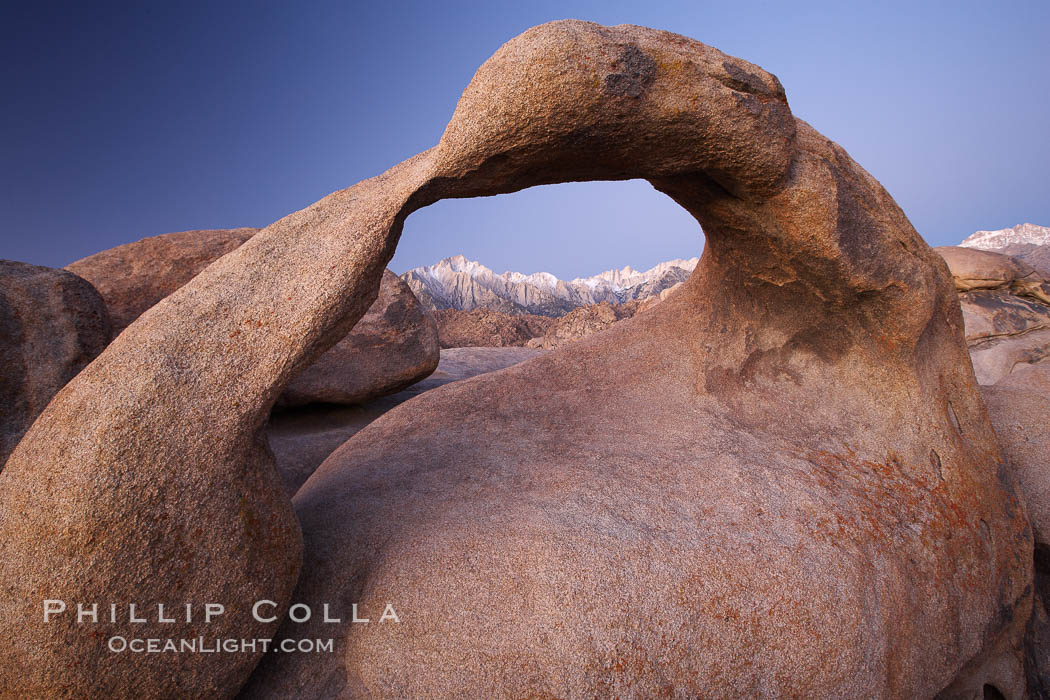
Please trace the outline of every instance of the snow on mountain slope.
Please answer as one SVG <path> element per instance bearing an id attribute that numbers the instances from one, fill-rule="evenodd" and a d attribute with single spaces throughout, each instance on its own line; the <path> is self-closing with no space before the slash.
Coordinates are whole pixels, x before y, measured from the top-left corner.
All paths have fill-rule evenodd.
<path id="1" fill-rule="evenodd" d="M 664 261 L 647 271 L 637 271 L 629 266 L 619 270 L 609 270 L 590 277 L 564 281 L 547 272 L 539 272 L 528 275 L 511 271 L 498 275 L 482 264 L 458 255 L 440 261 L 434 265 L 415 268 L 401 275 L 424 305 L 432 309 L 470 309 L 484 307 L 510 313 L 531 313 L 552 316 L 560 316 L 580 306 L 605 302 L 617 303 L 649 297 L 688 278 L 699 259 Z"/>
<path id="2" fill-rule="evenodd" d="M 1015 227 L 994 231 L 977 231 L 959 244 L 962 246 L 988 250 L 1019 258 L 1045 275 L 1050 276 L 1050 228 L 1027 223 Z"/>
<path id="3" fill-rule="evenodd" d="M 960 244 L 962 246 L 990 250 L 998 250 L 1011 245 L 1020 244 L 1050 245 L 1050 227 L 1039 226 L 1029 223 L 1024 223 L 1010 228 L 992 231 L 978 231 L 964 239 Z"/>

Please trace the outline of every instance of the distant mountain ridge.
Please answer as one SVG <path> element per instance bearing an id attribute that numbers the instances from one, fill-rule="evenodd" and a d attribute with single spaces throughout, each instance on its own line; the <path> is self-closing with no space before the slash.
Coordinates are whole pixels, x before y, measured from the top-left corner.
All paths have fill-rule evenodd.
<path id="1" fill-rule="evenodd" d="M 1029 223 L 1024 223 L 1010 228 L 992 231 L 978 231 L 961 241 L 960 246 L 993 251 L 1017 257 L 1041 272 L 1050 277 L 1050 227 L 1040 226 Z"/>
<path id="2" fill-rule="evenodd" d="M 668 260 L 646 271 L 637 271 L 629 266 L 619 270 L 609 270 L 590 277 L 564 281 L 547 272 L 539 272 L 528 275 L 510 271 L 498 274 L 480 263 L 459 255 L 443 259 L 434 265 L 415 268 L 401 275 L 425 307 L 435 310 L 487 308 L 511 314 L 536 314 L 555 317 L 563 315 L 581 306 L 606 302 L 618 304 L 635 299 L 646 299 L 688 278 L 700 258 Z"/>

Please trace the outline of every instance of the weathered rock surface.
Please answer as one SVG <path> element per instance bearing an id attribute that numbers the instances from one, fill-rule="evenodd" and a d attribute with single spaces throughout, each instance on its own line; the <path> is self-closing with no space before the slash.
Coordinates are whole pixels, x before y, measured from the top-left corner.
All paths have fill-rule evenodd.
<path id="1" fill-rule="evenodd" d="M 56 393 L 106 347 L 112 332 L 110 319 L 100 295 L 88 282 L 69 272 L 0 259 L 0 402 L 0 470 L 27 429 Z"/>
<path id="2" fill-rule="evenodd" d="M 1027 298 L 1022 298 L 1001 290 L 978 290 L 958 295 L 962 309 L 967 342 L 972 346 L 975 342 L 1007 336 L 1021 336 L 1050 327 L 1050 306 Z"/>
<path id="3" fill-rule="evenodd" d="M 1036 545 L 1050 549 L 1050 363 L 1020 369 L 995 385 L 981 387 L 991 420 L 1002 447 L 1003 453 L 1019 483 L 1021 493 L 1027 504 L 1028 516 L 1033 527 Z"/>
<path id="4" fill-rule="evenodd" d="M 528 314 L 513 314 L 504 313 L 487 308 L 477 308 L 471 310 L 443 309 L 430 312 L 438 327 L 439 342 L 442 348 L 523 346 L 532 338 L 542 335 L 554 321 L 551 317 Z"/>
<path id="5" fill-rule="evenodd" d="M 115 334 L 120 332 L 147 310 L 182 286 L 218 258 L 237 248 L 258 231 L 254 227 L 223 230 L 196 230 L 157 235 L 102 251 L 72 263 L 65 268 L 90 282 L 103 297 L 113 320 Z"/>
<path id="6" fill-rule="evenodd" d="M 644 177 L 696 216 L 708 238 L 703 258 L 685 286 L 653 310 L 516 367 L 438 388 L 383 415 L 329 457 L 294 497 L 307 545 L 296 602 L 342 606 L 343 625 L 283 625 L 283 636 L 336 638 L 334 654 L 268 654 L 243 692 L 246 697 L 425 696 L 699 696 L 928 697 L 947 687 L 973 698 L 987 683 L 1012 699 L 1024 692 L 1021 639 L 1032 605 L 1032 534 L 966 360 L 961 316 L 949 274 L 880 185 L 837 146 L 792 116 L 779 81 L 756 66 L 668 32 L 567 21 L 538 26 L 508 43 L 477 71 L 438 146 L 268 227 L 141 316 L 43 411 L 0 474 L 0 639 L 0 688 L 14 695 L 232 695 L 257 657 L 124 657 L 99 650 L 87 629 L 40 621 L 39 600 L 228 600 L 231 609 L 262 597 L 287 605 L 298 552 L 294 523 L 261 433 L 271 405 L 295 373 L 343 337 L 373 302 L 406 215 L 440 198 L 499 194 L 542 183 Z M 269 636 L 249 619 L 228 613 L 220 624 L 136 625 L 137 636 Z M 351 601 L 374 623 L 349 624 Z M 402 621 L 377 622 L 388 602 Z"/>
<path id="7" fill-rule="evenodd" d="M 357 404 L 398 391 L 428 376 L 437 367 L 440 357 L 437 325 L 424 310 L 406 283 L 391 271 L 385 270 L 378 297 L 363 317 L 346 336 L 293 379 L 278 401 L 280 406 L 299 406 L 311 403 Z"/>
<path id="8" fill-rule="evenodd" d="M 1015 370 L 1050 359 L 1050 306 L 1028 298 L 1018 297 L 1005 290 L 977 290 L 960 294 L 967 343 L 978 382 L 983 385 L 995 384 Z"/>
<path id="9" fill-rule="evenodd" d="M 1050 598 L 1050 363 L 1020 368 L 995 385 L 982 387 L 990 418 L 996 432 L 1009 469 L 1018 482 L 1034 532 L 1035 545 L 1035 582 L 1036 598 L 1032 617 L 1027 630 L 1026 648 L 1029 694 L 1032 698 L 1050 697 L 1050 624 L 1045 607 Z"/>
<path id="10" fill-rule="evenodd" d="M 1050 305 L 1050 281 L 1046 280 L 1033 268 L 1019 259 L 998 253 L 970 248 L 948 246 L 935 249 L 946 261 L 952 274 L 957 291 L 965 292 L 977 289 L 999 289 L 1006 290 L 1017 296 L 1028 296 Z"/>
<path id="11" fill-rule="evenodd" d="M 441 350 L 438 368 L 425 379 L 399 392 L 359 405 L 348 406 L 314 405 L 272 414 L 267 430 L 267 438 L 275 455 L 277 468 L 290 495 L 294 494 L 302 484 L 331 453 L 351 436 L 394 407 L 431 389 L 459 380 L 502 369 L 539 355 L 542 351 L 517 347 L 461 347 Z"/>
<path id="12" fill-rule="evenodd" d="M 1023 368 L 1050 360 L 1050 329 L 1027 332 L 1017 336 L 1007 335 L 990 337 L 970 344 L 971 360 L 978 383 L 982 385 L 992 385 L 1001 381 L 1019 368 Z"/>
<path id="13" fill-rule="evenodd" d="M 966 338 L 977 380 L 982 385 L 995 384 L 1018 368 L 1050 359 L 1050 283 L 1024 262 L 998 253 L 959 247 L 941 247 L 935 249 L 949 265 L 962 309 Z"/>
<path id="14" fill-rule="evenodd" d="M 542 336 L 529 341 L 525 346 L 533 348 L 552 349 L 562 345 L 605 330 L 615 323 L 633 316 L 638 308 L 640 302 L 633 301 L 620 305 L 614 305 L 607 302 L 578 308 L 555 320 Z"/>
<path id="15" fill-rule="evenodd" d="M 279 401 L 279 405 L 296 406 L 317 402 L 356 404 L 398 390 L 427 376 L 436 366 L 439 358 L 436 328 L 406 284 L 388 270 L 382 281 L 380 295 L 354 330 L 296 377 Z M 99 288 L 111 313 L 118 323 L 118 332 L 155 304 L 188 282 L 214 261 L 238 247 L 255 234 L 259 229 L 241 229 L 190 231 L 158 235 L 103 251 L 71 264 L 65 268 L 83 276 Z"/>
<path id="16" fill-rule="evenodd" d="M 372 624 L 341 626 L 335 655 L 319 660 L 270 655 L 253 676 L 245 697 L 392 695 L 466 696 L 757 695 L 923 697 L 944 689 L 973 694 L 989 683 L 1011 698 L 1024 691 L 1019 640 L 1031 606 L 1031 535 L 967 365 L 960 313 L 949 275 L 883 189 L 840 149 L 791 116 L 781 89 L 769 73 L 681 37 L 639 28 L 564 22 L 539 27 L 508 43 L 478 71 L 437 149 L 426 154 L 432 187 L 459 196 L 505 191 L 543 182 L 606 177 L 646 177 L 697 216 L 709 241 L 696 273 L 673 296 L 647 312 L 519 366 L 438 389 L 390 411 L 351 438 L 314 473 L 294 498 L 308 544 L 297 599 L 354 601 Z M 283 635 L 318 635 L 322 624 L 286 625 Z M 401 623 L 378 623 L 386 602 L 395 605 Z"/>

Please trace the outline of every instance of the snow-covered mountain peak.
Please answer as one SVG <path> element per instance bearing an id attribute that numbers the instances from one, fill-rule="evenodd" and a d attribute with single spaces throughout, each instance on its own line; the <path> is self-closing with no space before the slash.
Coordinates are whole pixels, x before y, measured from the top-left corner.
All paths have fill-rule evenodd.
<path id="1" fill-rule="evenodd" d="M 417 268 L 417 270 L 434 270 L 443 267 L 447 267 L 450 272 L 464 272 L 472 276 L 492 275 L 493 271 L 478 262 L 470 260 L 461 254 L 444 259 L 437 264 L 428 268 Z"/>
<path id="2" fill-rule="evenodd" d="M 978 231 L 964 239 L 959 245 L 966 247 L 994 250 L 1005 248 L 1010 245 L 1021 244 L 1050 245 L 1050 227 L 1039 226 L 1029 223 L 1024 223 L 1013 227 L 994 231 L 984 230 Z"/>
<path id="3" fill-rule="evenodd" d="M 604 283 L 614 289 L 624 289 L 659 277 L 672 268 L 680 268 L 688 272 L 692 272 L 700 258 L 693 258 L 688 260 L 678 259 L 663 262 L 645 271 L 636 271 L 629 265 L 619 270 L 609 270 L 587 278 L 577 278 L 572 280 L 572 284 L 584 284 L 592 289 Z"/>
<path id="4" fill-rule="evenodd" d="M 578 306 L 603 302 L 620 303 L 633 299 L 644 299 L 686 279 L 698 263 L 698 258 L 663 262 L 646 271 L 638 271 L 630 266 L 606 271 L 589 277 L 565 281 L 548 272 L 536 272 L 527 275 L 516 271 L 507 271 L 498 275 L 485 265 L 457 254 L 432 265 L 415 268 L 401 276 L 426 306 L 434 309 L 447 308 L 468 309 L 482 307 L 559 316 Z"/>

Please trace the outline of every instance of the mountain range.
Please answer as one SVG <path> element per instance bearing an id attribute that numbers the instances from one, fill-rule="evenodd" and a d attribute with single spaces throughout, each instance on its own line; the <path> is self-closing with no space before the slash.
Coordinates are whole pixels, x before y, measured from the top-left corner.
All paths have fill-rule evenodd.
<path id="1" fill-rule="evenodd" d="M 646 271 L 637 271 L 629 266 L 619 270 L 609 270 L 590 277 L 562 280 L 547 272 L 539 272 L 527 275 L 510 271 L 498 274 L 480 263 L 459 255 L 444 259 L 433 265 L 414 268 L 401 276 L 424 306 L 432 310 L 488 308 L 510 314 L 535 314 L 554 317 L 561 316 L 581 306 L 606 302 L 617 304 L 651 297 L 689 277 L 699 258 L 673 260 L 661 263 Z"/>
<path id="2" fill-rule="evenodd" d="M 562 280 L 547 272 L 528 274 L 510 271 L 499 274 L 479 262 L 457 254 L 429 266 L 417 267 L 401 275 L 423 305 L 430 310 L 486 308 L 512 315 L 531 314 L 560 317 L 579 307 L 606 302 L 618 304 L 633 300 L 644 300 L 687 279 L 700 258 L 669 260 L 642 272 L 628 266 L 618 270 L 609 270 L 590 277 Z M 1007 229 L 978 231 L 961 241 L 961 246 L 994 251 L 1018 257 L 1050 277 L 1050 227 L 1024 223 Z"/>
<path id="3" fill-rule="evenodd" d="M 961 246 L 993 251 L 1017 257 L 1050 277 L 1050 227 L 1040 226 L 1029 223 L 1025 223 L 1009 228 L 991 231 L 978 231 L 964 239 L 960 244 Z"/>

